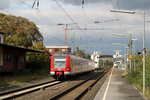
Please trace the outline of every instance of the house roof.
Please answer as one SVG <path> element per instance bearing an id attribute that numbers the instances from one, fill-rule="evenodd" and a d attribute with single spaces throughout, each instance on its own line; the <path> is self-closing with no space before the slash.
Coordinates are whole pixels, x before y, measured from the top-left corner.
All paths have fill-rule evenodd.
<path id="1" fill-rule="evenodd" d="M 23 48 L 23 47 L 14 46 L 1 43 L 0 42 L 0 47 L 11 49 L 16 49 L 26 52 L 32 52 L 45 53 L 42 51 L 36 50 Z"/>
<path id="2" fill-rule="evenodd" d="M 0 34 L 4 34 L 6 33 L 0 32 Z"/>

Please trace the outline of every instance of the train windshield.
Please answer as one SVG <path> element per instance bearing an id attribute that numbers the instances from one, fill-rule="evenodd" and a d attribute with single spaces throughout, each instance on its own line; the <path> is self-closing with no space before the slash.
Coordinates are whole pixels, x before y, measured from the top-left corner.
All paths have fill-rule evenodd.
<path id="1" fill-rule="evenodd" d="M 54 59 L 54 68 L 65 68 L 66 64 L 66 56 L 65 55 L 63 56 L 55 56 Z"/>

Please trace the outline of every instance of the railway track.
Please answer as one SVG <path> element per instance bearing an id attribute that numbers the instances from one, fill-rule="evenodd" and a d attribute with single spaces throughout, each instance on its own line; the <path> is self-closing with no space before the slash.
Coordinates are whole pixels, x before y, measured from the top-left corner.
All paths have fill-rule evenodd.
<path id="1" fill-rule="evenodd" d="M 94 75 L 94 76 L 89 78 L 78 84 L 72 87 L 67 90 L 63 91 L 58 94 L 57 94 L 52 97 L 48 99 L 50 100 L 57 100 L 55 99 L 64 100 L 68 100 L 66 99 L 73 100 L 78 100 L 82 98 L 89 90 L 91 90 L 94 85 L 110 70 L 110 68 L 108 69 L 106 69 L 101 72 L 101 74 Z"/>
<path id="2" fill-rule="evenodd" d="M 54 80 L 52 81 L 44 82 L 42 83 L 29 86 L 25 87 L 12 90 L 4 92 L 1 92 L 0 95 L 0 100 L 6 100 L 16 98 L 23 95 L 33 92 L 43 89 L 44 89 L 51 86 L 62 83 L 64 81 L 58 81 Z"/>

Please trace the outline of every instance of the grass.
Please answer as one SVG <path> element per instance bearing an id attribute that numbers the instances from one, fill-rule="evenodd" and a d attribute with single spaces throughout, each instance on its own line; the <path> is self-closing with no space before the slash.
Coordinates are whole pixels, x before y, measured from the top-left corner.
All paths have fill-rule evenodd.
<path id="1" fill-rule="evenodd" d="M 0 87 L 7 86 L 20 86 L 26 84 L 31 83 L 31 81 L 45 78 L 50 78 L 49 69 L 50 68 L 43 68 L 39 69 L 35 69 L 37 70 L 29 69 L 18 71 L 11 73 L 6 73 L 0 76 L 1 83 L 0 81 Z"/>
<path id="2" fill-rule="evenodd" d="M 144 96 L 149 100 L 150 100 L 150 88 L 146 88 Z M 132 84 L 142 93 L 143 89 L 142 91 L 142 86 L 137 83 L 136 84 Z"/>
<path id="3" fill-rule="evenodd" d="M 131 74 L 131 73 L 130 74 L 129 73 L 128 74 L 126 74 L 126 76 L 125 76 L 130 84 L 133 84 L 142 93 L 143 90 L 142 89 L 143 87 L 141 78 L 139 78 L 139 76 L 141 77 L 139 73 L 136 73 L 136 74 Z M 145 94 L 144 95 L 147 99 L 150 100 L 150 87 L 146 86 Z M 139 75 L 139 76 L 138 75 Z"/>
<path id="4" fill-rule="evenodd" d="M 146 88 L 145 95 L 149 100 L 150 100 L 150 88 Z"/>

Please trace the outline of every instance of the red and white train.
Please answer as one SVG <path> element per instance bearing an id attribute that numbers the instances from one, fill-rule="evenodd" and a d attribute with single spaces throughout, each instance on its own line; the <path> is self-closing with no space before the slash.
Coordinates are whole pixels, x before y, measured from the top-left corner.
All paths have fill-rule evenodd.
<path id="1" fill-rule="evenodd" d="M 73 55 L 65 54 L 55 54 L 57 55 L 52 55 L 51 60 L 50 73 L 53 77 L 54 76 L 55 79 L 64 77 L 78 74 L 87 72 L 91 72 L 95 70 L 94 63 L 94 61 L 79 57 Z"/>

